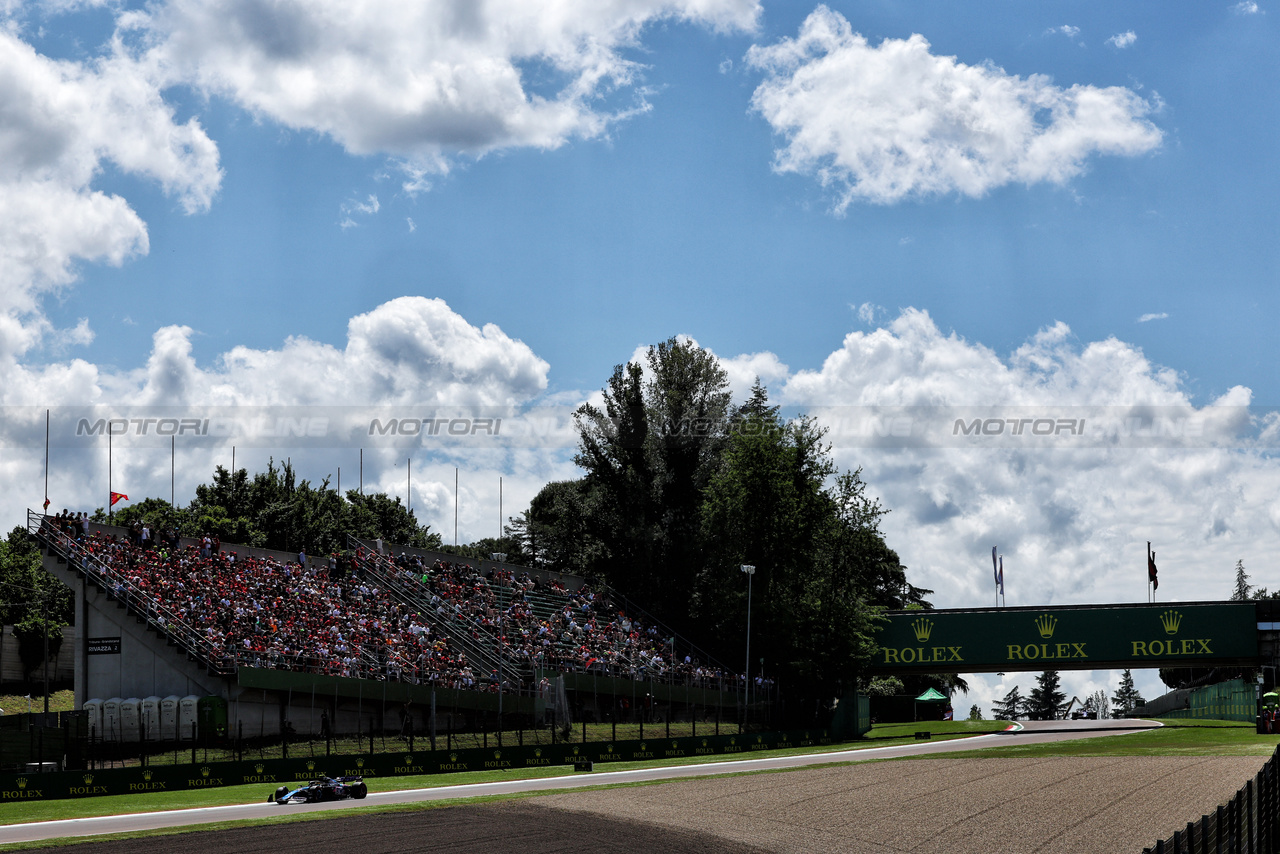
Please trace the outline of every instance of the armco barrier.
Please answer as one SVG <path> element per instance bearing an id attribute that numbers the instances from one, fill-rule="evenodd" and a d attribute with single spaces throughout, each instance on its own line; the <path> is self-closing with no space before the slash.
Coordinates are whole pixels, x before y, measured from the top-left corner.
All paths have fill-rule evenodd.
<path id="1" fill-rule="evenodd" d="M 380 777 L 555 766 L 587 761 L 602 763 L 677 758 L 695 759 L 699 757 L 831 744 L 830 730 L 813 730 L 631 741 L 437 750 L 292 759 L 251 760 L 184 765 L 164 765 L 78 772 L 55 772 L 0 775 L 0 802 L 43 800 L 211 788 L 249 784 L 264 784 L 264 798 L 275 786 L 310 780 L 320 774 Z"/>

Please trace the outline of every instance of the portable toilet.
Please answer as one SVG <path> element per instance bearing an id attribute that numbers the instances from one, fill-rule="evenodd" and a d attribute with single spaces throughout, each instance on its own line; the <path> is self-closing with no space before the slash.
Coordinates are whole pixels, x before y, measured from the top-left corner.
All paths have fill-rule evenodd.
<path id="1" fill-rule="evenodd" d="M 140 710 L 141 700 L 135 697 L 126 699 L 119 705 L 120 740 L 127 742 L 137 742 L 140 737 Z"/>
<path id="2" fill-rule="evenodd" d="M 156 696 L 151 696 L 142 699 L 140 707 L 140 718 L 143 740 L 154 741 L 161 739 L 160 710 L 161 697 Z"/>
<path id="3" fill-rule="evenodd" d="M 195 736 L 194 726 L 197 720 L 197 705 L 200 698 L 195 695 L 189 695 L 181 698 L 179 702 L 178 725 L 178 736 L 180 740 L 193 740 Z"/>
<path id="4" fill-rule="evenodd" d="M 101 733 L 104 741 L 119 741 L 121 737 L 120 716 L 120 707 L 124 700 L 119 697 L 112 697 L 102 703 L 102 728 Z"/>
<path id="5" fill-rule="evenodd" d="M 161 740 L 174 740 L 178 732 L 177 728 L 179 713 L 180 698 L 174 694 L 161 699 L 159 706 L 159 732 Z"/>
<path id="6" fill-rule="evenodd" d="M 197 704 L 199 724 L 199 733 L 201 741 L 218 740 L 225 738 L 227 734 L 227 721 L 228 717 L 227 702 L 224 698 L 210 695 L 199 699 Z"/>
<path id="7" fill-rule="evenodd" d="M 88 699 L 81 707 L 86 712 L 87 720 L 87 734 L 94 740 L 103 740 L 103 717 L 102 712 L 103 700 L 99 698 Z"/>

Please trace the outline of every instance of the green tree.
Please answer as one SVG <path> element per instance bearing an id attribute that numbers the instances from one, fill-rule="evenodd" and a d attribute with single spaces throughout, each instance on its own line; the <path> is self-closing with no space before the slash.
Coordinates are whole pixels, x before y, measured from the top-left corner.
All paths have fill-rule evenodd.
<path id="1" fill-rule="evenodd" d="M 901 595 L 901 569 L 895 554 L 885 546 L 877 525 L 884 511 L 867 493 L 858 472 L 842 474 L 827 488 L 835 469 L 820 428 L 808 417 L 784 422 L 758 382 L 748 402 L 733 415 L 733 426 L 717 467 L 704 493 L 702 536 L 705 558 L 692 603 L 692 613 L 722 637 L 741 637 L 744 630 L 748 592 L 738 568 L 746 563 L 757 568 L 751 585 L 753 597 L 752 634 L 785 663 L 792 676 L 811 683 L 832 684 L 845 678 L 874 651 L 873 635 L 880 604 L 873 600 L 879 579 L 894 578 L 882 585 Z"/>
<path id="2" fill-rule="evenodd" d="M 1131 671 L 1127 669 L 1123 671 L 1119 685 L 1112 699 L 1113 717 L 1124 717 L 1135 709 L 1145 704 L 1145 700 L 1141 695 L 1136 687 Z"/>
<path id="3" fill-rule="evenodd" d="M 1010 721 L 1017 720 L 1024 714 L 1026 700 L 1021 696 L 1019 686 L 1014 686 L 1001 701 L 994 703 L 992 709 L 994 719 Z"/>
<path id="4" fill-rule="evenodd" d="M 603 564 L 608 551 L 605 545 L 597 536 L 591 520 L 609 512 L 599 505 L 607 499 L 604 490 L 592 489 L 583 481 L 561 481 L 546 484 L 533 499 L 528 510 L 507 529 L 517 537 L 523 552 L 532 558 L 532 564 L 581 575 L 595 574 Z"/>
<path id="5" fill-rule="evenodd" d="M 1060 681 L 1058 671 L 1049 670 L 1043 672 L 1037 679 L 1037 687 L 1032 690 L 1027 700 L 1026 709 L 1029 718 L 1033 720 L 1053 720 L 1059 717 L 1066 700 L 1065 694 L 1060 690 Z"/>
<path id="6" fill-rule="evenodd" d="M 1245 570 L 1242 559 L 1237 561 L 1235 569 L 1235 582 L 1233 592 L 1230 598 L 1231 601 L 1248 601 L 1251 597 L 1252 586 L 1248 583 L 1249 576 Z"/>
<path id="7" fill-rule="evenodd" d="M 688 569 L 700 565 L 700 512 L 702 494 L 717 465 L 726 434 L 729 400 L 727 375 L 714 355 L 688 340 L 673 338 L 647 350 L 648 375 L 639 364 L 617 365 L 602 394 L 603 409 L 586 403 L 575 415 L 580 444 L 574 461 L 584 469 L 590 532 L 605 547 L 599 551 L 597 569 L 614 584 L 669 619 L 683 613 L 692 594 L 696 575 Z"/>
<path id="8" fill-rule="evenodd" d="M 968 720 L 973 721 L 979 721 L 983 720 L 981 709 L 977 704 L 972 705 L 968 716 Z"/>
<path id="9" fill-rule="evenodd" d="M 61 629 L 73 621 L 74 607 L 74 592 L 44 569 L 39 551 L 24 527 L 16 526 L 0 544 L 0 614 L 4 623 L 13 625 L 24 673 L 30 678 L 44 662 L 44 629 L 48 628 L 50 657 L 56 657 L 62 638 Z"/>

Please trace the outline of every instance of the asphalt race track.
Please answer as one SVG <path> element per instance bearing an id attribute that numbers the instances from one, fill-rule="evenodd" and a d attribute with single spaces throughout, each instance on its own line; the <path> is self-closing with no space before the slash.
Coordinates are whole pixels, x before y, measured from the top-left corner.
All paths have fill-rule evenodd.
<path id="1" fill-rule="evenodd" d="M 1262 757 L 1153 757 L 958 760 L 813 769 L 804 773 L 696 780 L 688 778 L 975 749 L 994 745 L 1056 741 L 1127 733 L 1160 725 L 1150 721 L 1025 722 L 1023 732 L 856 750 L 370 794 L 366 801 L 282 806 L 264 803 L 15 825 L 0 828 L 0 844 L 132 832 L 323 811 L 333 814 L 355 807 L 411 803 L 528 792 L 550 794 L 533 800 L 388 814 L 217 831 L 184 838 L 182 847 L 232 851 L 277 851 L 338 844 L 368 853 L 417 850 L 492 851 L 496 839 L 520 839 L 542 851 L 614 851 L 601 840 L 627 842 L 615 850 L 656 850 L 726 852 L 811 850 L 930 851 L 930 840 L 944 833 L 946 851 L 1136 851 L 1230 795 L 1262 765 Z M 679 779 L 684 784 L 581 792 L 582 787 Z M 137 851 L 138 841 L 91 843 L 84 852 Z M 1014 799 L 1023 799 L 1021 818 L 1010 819 Z M 914 800 L 921 802 L 905 814 L 903 807 Z M 1132 844 L 1109 847 L 1132 836 Z M 912 841 L 897 848 L 892 840 Z"/>

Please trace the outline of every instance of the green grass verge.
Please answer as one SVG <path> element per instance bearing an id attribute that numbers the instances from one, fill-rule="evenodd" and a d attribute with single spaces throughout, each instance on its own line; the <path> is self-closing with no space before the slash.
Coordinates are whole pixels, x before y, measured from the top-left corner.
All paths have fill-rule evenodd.
<path id="1" fill-rule="evenodd" d="M 0 707 L 5 715 L 24 714 L 28 712 L 40 713 L 44 711 L 44 694 L 33 692 L 29 704 L 25 694 L 0 694 Z M 49 698 L 49 708 L 50 712 L 74 711 L 74 693 L 71 689 L 51 691 Z"/>
<path id="2" fill-rule="evenodd" d="M 1017 735 L 1009 736 L 1008 744 L 979 750 L 947 752 L 945 758 L 987 758 L 1075 756 L 1094 757 L 1127 756 L 1269 756 L 1274 752 L 1280 739 L 1275 735 L 1257 735 L 1253 726 L 1232 721 L 1185 720 L 1181 721 L 1161 721 L 1166 725 L 1161 728 L 1115 736 L 1106 736 L 1043 744 L 1020 744 Z M 925 755 L 916 758 L 924 759 L 935 758 Z"/>
<path id="3" fill-rule="evenodd" d="M 883 724 L 875 724 L 865 738 L 874 740 L 885 739 L 906 739 L 913 740 L 916 732 L 929 732 L 932 737 L 954 737 L 1001 732 L 1007 729 L 1011 724 L 1005 721 L 969 721 L 929 721 Z"/>

